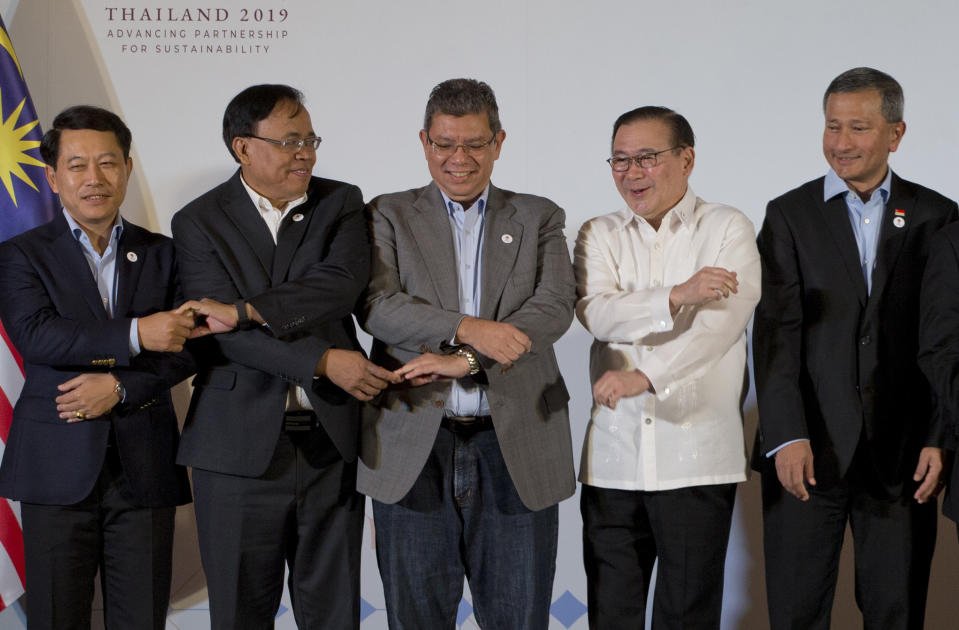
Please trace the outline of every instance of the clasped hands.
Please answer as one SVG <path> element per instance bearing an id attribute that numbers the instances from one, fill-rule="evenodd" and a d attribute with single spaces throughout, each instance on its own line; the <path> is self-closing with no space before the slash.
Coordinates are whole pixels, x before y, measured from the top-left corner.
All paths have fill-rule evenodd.
<path id="1" fill-rule="evenodd" d="M 106 414 L 122 400 L 118 390 L 119 381 L 113 374 L 96 372 L 84 373 L 58 385 L 59 394 L 55 399 L 60 418 L 72 423 L 99 417 Z M 186 340 L 194 335 L 195 321 L 193 313 L 185 312 L 181 306 L 178 310 L 160 312 L 138 318 L 137 325 L 138 339 L 141 349 L 159 352 L 182 352 Z"/>
<path id="2" fill-rule="evenodd" d="M 330 349 L 324 355 L 317 367 L 317 375 L 324 375 L 345 391 L 360 400 L 370 400 L 389 385 L 405 382 L 415 387 L 438 381 L 450 380 L 466 376 L 471 371 L 468 358 L 454 354 L 439 354 L 427 351 L 392 372 L 369 361 L 359 352 L 336 349 Z M 456 342 L 470 346 L 478 352 L 499 362 L 504 369 L 509 369 L 516 360 L 531 349 L 531 341 L 527 335 L 511 324 L 466 317 L 461 321 L 456 334 Z"/>
<path id="3" fill-rule="evenodd" d="M 467 316 L 459 324 L 454 338 L 457 343 L 468 345 L 477 352 L 494 360 L 502 366 L 501 371 L 505 372 L 524 354 L 530 351 L 532 342 L 526 334 L 511 324 L 481 319 Z M 439 354 L 427 352 L 407 362 L 393 373 L 414 386 L 418 386 L 441 380 L 449 380 L 466 376 L 470 371 L 469 361 L 465 357 L 454 354 Z"/>
<path id="4" fill-rule="evenodd" d="M 469 374 L 470 366 L 468 359 L 460 355 L 425 352 L 392 372 L 367 360 L 360 352 L 336 349 L 329 349 L 324 355 L 317 367 L 316 373 L 327 377 L 336 385 L 359 400 L 366 401 L 370 400 L 389 385 L 405 382 L 415 387 L 438 381 L 460 378 Z M 483 355 L 493 358 L 507 369 L 523 354 L 531 349 L 531 341 L 528 336 L 511 324 L 466 317 L 461 321 L 456 334 L 456 342 L 468 345 Z"/>
<path id="5" fill-rule="evenodd" d="M 349 394 L 362 401 L 370 400 L 389 385 L 405 381 L 414 386 L 466 376 L 470 369 L 469 361 L 464 357 L 456 355 L 442 355 L 430 352 L 425 353 L 393 371 L 377 366 L 358 351 L 331 348 L 325 353 L 316 366 L 315 376 L 324 376 Z M 489 357 L 501 364 L 503 370 L 508 370 L 516 360 L 531 349 L 531 341 L 527 335 L 511 324 L 465 316 L 456 331 L 456 342 L 468 345 L 481 354 Z M 191 320 L 194 325 L 188 332 L 188 338 L 232 331 L 238 324 L 238 314 L 234 305 L 204 298 L 186 302 L 177 309 L 176 313 Z M 252 305 L 245 303 L 248 319 L 262 325 L 263 319 Z"/>

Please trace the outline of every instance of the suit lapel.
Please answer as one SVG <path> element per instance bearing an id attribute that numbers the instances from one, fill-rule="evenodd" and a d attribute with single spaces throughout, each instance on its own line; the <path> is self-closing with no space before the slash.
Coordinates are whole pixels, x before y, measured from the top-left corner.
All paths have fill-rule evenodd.
<path id="1" fill-rule="evenodd" d="M 483 265 L 482 290 L 480 317 L 484 319 L 496 320 L 496 309 L 508 278 L 512 273 L 523 236 L 523 225 L 513 220 L 516 209 L 506 201 L 504 196 L 498 188 L 490 185 L 486 216 L 482 258 Z"/>
<path id="2" fill-rule="evenodd" d="M 317 204 L 312 197 L 313 193 L 312 189 L 307 202 L 292 209 L 284 218 L 280 226 L 272 264 L 272 286 L 276 286 L 282 283 L 286 277 L 288 270 L 311 221 L 317 212 Z"/>
<path id="3" fill-rule="evenodd" d="M 242 183 L 239 169 L 231 181 L 231 184 L 221 197 L 219 201 L 221 209 L 236 226 L 238 231 L 250 246 L 261 265 L 264 272 L 268 277 L 272 277 L 273 260 L 276 247 L 270 232 Z"/>
<path id="4" fill-rule="evenodd" d="M 71 286 L 76 288 L 91 311 L 97 319 L 109 319 L 88 264 L 81 247 L 72 233 L 62 213 L 57 216 L 55 228 L 58 233 L 54 241 L 53 254 L 61 268 L 65 286 Z"/>
<path id="5" fill-rule="evenodd" d="M 830 236 L 835 245 L 849 279 L 854 286 L 856 293 L 861 305 L 865 305 L 868 295 L 867 288 L 859 259 L 858 248 L 850 221 L 848 208 L 843 195 L 837 195 L 827 201 L 822 200 L 823 189 L 821 185 L 814 189 L 813 195 L 817 195 L 816 200 L 826 231 Z"/>
<path id="6" fill-rule="evenodd" d="M 871 298 L 880 296 L 884 289 L 891 270 L 895 265 L 912 223 L 910 219 L 915 220 L 914 215 L 915 199 L 903 184 L 901 179 L 893 173 L 890 188 L 890 196 L 885 206 L 877 250 L 877 259 L 872 275 L 872 287 Z M 895 225 L 897 209 L 902 211 L 901 228 Z"/>
<path id="7" fill-rule="evenodd" d="M 143 247 L 143 242 L 136 226 L 125 221 L 123 231 L 119 243 L 116 261 L 118 276 L 117 298 L 114 311 L 115 315 L 120 316 L 128 312 L 134 291 L 138 284 L 145 260 L 145 251 Z"/>
<path id="8" fill-rule="evenodd" d="M 408 220 L 410 232 L 424 261 L 442 307 L 448 311 L 456 312 L 460 310 L 458 291 L 458 281 L 456 260 L 448 214 L 440 191 L 434 183 L 424 189 L 423 193 L 414 204 L 415 211 Z"/>

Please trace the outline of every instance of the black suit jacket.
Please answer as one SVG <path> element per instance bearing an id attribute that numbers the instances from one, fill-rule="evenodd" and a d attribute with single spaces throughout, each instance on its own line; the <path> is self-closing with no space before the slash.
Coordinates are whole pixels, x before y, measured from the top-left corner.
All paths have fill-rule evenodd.
<path id="1" fill-rule="evenodd" d="M 128 350 L 131 319 L 174 308 L 177 291 L 173 241 L 125 221 L 117 253 L 118 284 L 114 318 L 108 318 L 87 262 L 62 213 L 52 221 L 0 244 L 0 318 L 23 359 L 25 382 L 14 410 L 13 422 L 0 469 L 0 496 L 41 504 L 70 505 L 88 496 L 101 472 L 112 426 L 120 459 L 129 484 L 120 485 L 130 501 L 141 506 L 158 507 L 187 503 L 190 497 L 185 469 L 174 464 L 179 434 L 169 388 L 195 372 L 189 353 L 158 353 L 145 350 L 133 358 Z M 56 409 L 57 386 L 81 373 L 110 372 L 126 387 L 126 400 L 104 416 L 68 425 Z"/>
<path id="2" fill-rule="evenodd" d="M 959 440 L 959 426 L 955 421 L 959 414 L 959 223 L 945 227 L 933 238 L 922 284 L 919 364 L 933 386 L 941 414 L 949 423 L 947 447 L 954 451 Z M 943 512 L 954 520 L 959 520 L 959 467 L 953 460 L 951 476 L 943 506 Z"/>
<path id="3" fill-rule="evenodd" d="M 754 317 L 754 359 L 760 420 L 753 466 L 760 469 L 769 464 L 768 451 L 792 439 L 809 438 L 813 452 L 816 478 L 820 488 L 828 488 L 845 476 L 862 435 L 882 489 L 895 496 L 912 477 L 921 447 L 944 445 L 945 429 L 939 415 L 935 413 L 930 388 L 917 363 L 920 283 L 932 235 L 957 216 L 957 204 L 933 191 L 893 176 L 879 237 L 877 259 L 872 274 L 872 292 L 868 294 L 846 205 L 842 195 L 823 202 L 824 178 L 814 180 L 770 202 L 757 242 L 762 259 L 762 295 Z M 895 226 L 896 210 L 902 210 L 903 226 Z"/>
<path id="4" fill-rule="evenodd" d="M 313 379 L 314 369 L 327 348 L 362 350 L 356 338 L 351 312 L 369 277 L 370 251 L 360 189 L 350 184 L 312 177 L 307 202 L 291 211 L 281 224 L 276 245 L 266 225 L 246 191 L 238 171 L 231 179 L 196 199 L 174 215 L 172 225 L 184 295 L 192 300 L 208 297 L 227 303 L 248 300 L 264 318 L 268 326 L 203 337 L 190 347 L 198 361 L 198 374 L 178 457 L 180 463 L 212 471 L 245 476 L 259 476 L 266 470 L 279 437 L 290 383 L 304 387 L 318 418 L 345 461 L 356 459 L 360 403 L 324 378 Z"/>

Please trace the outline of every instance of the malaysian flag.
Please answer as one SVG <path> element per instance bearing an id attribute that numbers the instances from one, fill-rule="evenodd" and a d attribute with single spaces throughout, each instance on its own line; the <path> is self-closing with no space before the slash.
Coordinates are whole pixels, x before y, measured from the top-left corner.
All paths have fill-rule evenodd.
<path id="1" fill-rule="evenodd" d="M 55 197 L 46 181 L 38 149 L 42 135 L 37 116 L 23 77 L 21 67 L 4 24 L 0 17 L 0 242 L 52 219 L 57 206 Z M 0 498 L 0 611 L 17 599 L 24 593 L 24 561 L 19 504 Z M 24 378 L 22 361 L 0 323 L 0 451 L 1 455 L 9 433 L 13 409 L 22 387 Z"/>

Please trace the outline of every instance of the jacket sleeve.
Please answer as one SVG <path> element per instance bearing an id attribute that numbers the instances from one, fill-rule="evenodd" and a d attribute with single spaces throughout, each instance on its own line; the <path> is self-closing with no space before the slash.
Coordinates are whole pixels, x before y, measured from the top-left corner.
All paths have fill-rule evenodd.
<path id="1" fill-rule="evenodd" d="M 332 197 L 324 199 L 325 211 L 336 209 L 338 213 L 325 252 L 317 252 L 318 260 L 301 276 L 284 282 L 248 299 L 275 333 L 282 337 L 299 333 L 318 323 L 338 321 L 351 314 L 361 293 L 368 283 L 370 270 L 370 246 L 361 193 L 357 186 L 345 186 Z M 298 313 L 306 313 L 307 317 L 293 317 Z"/>
<path id="2" fill-rule="evenodd" d="M 534 356 L 545 349 L 549 349 L 568 329 L 573 319 L 576 298 L 574 278 L 564 231 L 565 223 L 565 213 L 561 208 L 550 203 L 544 213 L 543 219 L 538 229 L 535 287 L 531 295 L 517 310 L 502 317 L 500 321 L 514 325 L 528 336 L 532 342 L 530 354 Z M 491 359 L 486 358 L 487 367 L 495 363 Z M 526 360 L 528 355 L 522 355 L 518 362 Z"/>
<path id="3" fill-rule="evenodd" d="M 28 362 L 40 365 L 78 368 L 125 366 L 130 364 L 129 338 L 131 322 L 128 318 L 78 320 L 62 316 L 41 274 L 26 252 L 13 241 L 0 244 L 0 317 L 11 340 L 23 358 Z M 74 291 L 70 299 L 78 299 Z"/>
<path id="4" fill-rule="evenodd" d="M 405 228 L 394 224 L 400 214 L 388 206 L 382 207 L 375 201 L 367 207 L 371 230 L 373 254 L 370 282 L 357 314 L 360 325 L 368 332 L 384 343 L 418 353 L 421 347 L 426 346 L 436 350 L 453 339 L 463 315 L 457 312 L 452 312 L 409 294 L 402 283 L 397 241 L 397 230 Z"/>
<path id="5" fill-rule="evenodd" d="M 204 337 L 195 347 L 201 350 L 208 344 L 213 345 L 229 360 L 251 368 L 285 378 L 297 384 L 310 383 L 321 356 L 334 344 L 328 339 L 302 335 L 290 340 L 281 339 L 264 326 L 250 330 L 240 330 Z M 182 211 L 173 217 L 172 228 L 178 263 L 179 274 L 184 296 L 189 299 L 208 297 L 226 303 L 232 303 L 243 298 L 230 272 L 202 228 L 190 217 L 184 215 Z"/>
<path id="6" fill-rule="evenodd" d="M 762 266 L 762 290 L 755 314 L 753 329 L 753 346 L 755 375 L 759 413 L 759 428 L 763 455 L 789 441 L 809 438 L 800 383 L 803 324 L 803 308 L 801 277 L 795 240 L 781 209 L 774 200 L 768 204 L 765 219 L 757 240 Z"/>

